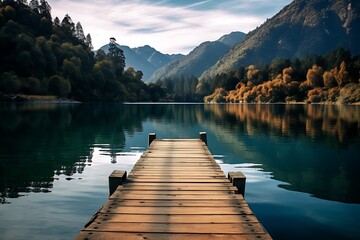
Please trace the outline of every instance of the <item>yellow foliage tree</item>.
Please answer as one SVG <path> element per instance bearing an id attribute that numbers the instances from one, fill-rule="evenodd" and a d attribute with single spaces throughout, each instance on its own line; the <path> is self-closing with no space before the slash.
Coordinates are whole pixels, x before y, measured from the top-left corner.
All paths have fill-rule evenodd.
<path id="1" fill-rule="evenodd" d="M 308 85 L 312 87 L 319 87 L 323 85 L 323 81 L 322 76 L 323 78 L 323 72 L 324 74 L 322 67 L 315 65 L 313 65 L 311 69 L 309 69 L 306 76 Z"/>

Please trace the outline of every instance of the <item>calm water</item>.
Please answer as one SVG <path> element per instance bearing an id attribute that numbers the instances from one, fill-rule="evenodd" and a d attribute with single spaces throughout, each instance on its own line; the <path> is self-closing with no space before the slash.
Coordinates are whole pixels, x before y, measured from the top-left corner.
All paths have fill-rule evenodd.
<path id="1" fill-rule="evenodd" d="M 360 156 L 360 106 L 284 105 L 191 105 L 173 104 L 88 105 L 84 104 L 74 105 L 29 104 L 25 105 L 0 105 L 0 203 L 0 239 L 73 239 L 82 227 L 106 200 L 108 193 L 107 176 L 115 169 L 130 169 L 146 146 L 148 132 L 156 132 L 158 138 L 197 138 L 199 131 L 207 131 L 210 150 L 216 157 L 224 171 L 241 170 L 247 175 L 246 198 L 251 208 L 274 239 L 360 239 L 360 233 Z"/>

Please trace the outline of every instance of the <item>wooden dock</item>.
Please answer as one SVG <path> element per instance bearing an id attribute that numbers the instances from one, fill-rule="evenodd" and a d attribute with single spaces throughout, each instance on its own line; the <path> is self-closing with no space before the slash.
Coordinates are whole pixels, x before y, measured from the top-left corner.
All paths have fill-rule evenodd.
<path id="1" fill-rule="evenodd" d="M 227 178 L 206 146 L 206 137 L 205 133 L 200 133 L 200 139 L 161 139 L 157 140 L 154 134 L 149 135 L 149 148 L 141 157 L 127 177 L 125 171 L 115 171 L 109 178 L 110 196 L 107 202 L 93 217 L 77 237 L 78 240 L 103 239 L 149 240 L 158 240 L 169 239 L 173 240 L 242 239 L 272 239 L 250 209 L 244 198 L 245 177 L 241 173 L 231 172 Z"/>

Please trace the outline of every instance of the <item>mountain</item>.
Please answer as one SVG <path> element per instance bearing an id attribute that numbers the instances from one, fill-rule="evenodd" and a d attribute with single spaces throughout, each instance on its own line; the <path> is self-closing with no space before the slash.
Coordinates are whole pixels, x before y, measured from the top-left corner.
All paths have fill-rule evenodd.
<path id="1" fill-rule="evenodd" d="M 240 43 L 245 38 L 246 34 L 242 32 L 233 32 L 231 33 L 223 36 L 218 40 L 216 41 L 221 42 L 231 47 L 232 47 Z"/>
<path id="2" fill-rule="evenodd" d="M 168 54 L 164 54 L 160 52 L 148 45 L 147 45 L 140 47 L 131 49 L 133 50 L 140 56 L 144 59 L 158 68 L 162 67 L 170 62 L 170 61 L 178 59 L 184 56 L 181 54 L 171 54 L 173 55 Z"/>
<path id="3" fill-rule="evenodd" d="M 340 47 L 348 49 L 354 54 L 360 54 L 360 45 L 358 44 L 360 40 L 360 1 L 356 0 L 295 0 L 285 7 L 277 14 L 262 25 L 247 35 L 244 41 L 237 45 L 213 66 L 201 75 L 201 81 L 212 78 L 217 74 L 230 71 L 242 65 L 247 66 L 251 64 L 259 65 L 268 64 L 275 58 L 288 58 L 303 57 L 310 54 L 323 54 Z"/>
<path id="4" fill-rule="evenodd" d="M 149 80 L 149 82 L 153 82 L 162 79 L 172 77 L 186 76 L 193 75 L 198 77 L 207 69 L 212 66 L 226 53 L 235 45 L 241 42 L 244 38 L 245 34 L 241 32 L 233 32 L 229 34 L 222 37 L 218 40 L 213 42 L 205 42 L 201 44 L 192 51 L 186 56 L 176 60 L 172 61 L 165 66 L 159 69 L 153 74 Z"/>
<path id="5" fill-rule="evenodd" d="M 123 45 L 116 45 L 124 51 L 125 58 L 126 68 L 131 67 L 135 68 L 135 70 L 141 70 L 143 73 L 143 81 L 147 81 L 154 72 L 159 68 L 167 64 L 171 61 L 181 58 L 184 55 L 180 54 L 175 54 L 171 55 L 162 53 L 151 47 L 147 45 L 142 47 L 135 48 L 131 48 L 127 46 Z M 100 48 L 106 53 L 109 51 L 109 45 L 107 44 Z"/>

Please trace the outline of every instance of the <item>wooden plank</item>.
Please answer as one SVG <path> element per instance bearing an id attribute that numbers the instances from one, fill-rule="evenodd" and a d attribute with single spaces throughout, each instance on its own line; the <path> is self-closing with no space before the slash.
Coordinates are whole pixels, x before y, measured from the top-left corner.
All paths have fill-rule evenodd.
<path id="1" fill-rule="evenodd" d="M 184 165 L 186 166 L 172 166 L 171 169 L 173 171 L 186 171 L 190 170 L 194 172 L 195 171 L 199 171 L 197 172 L 204 171 L 209 171 L 216 170 L 218 171 L 222 169 L 220 167 L 212 166 L 190 166 Z M 165 171 L 169 169 L 169 167 L 165 166 L 159 166 L 153 165 L 155 166 L 146 165 L 144 166 L 136 166 L 132 169 L 135 171 L 140 170 L 147 170 L 145 169 L 153 170 L 165 170 Z"/>
<path id="2" fill-rule="evenodd" d="M 171 147 L 171 152 L 176 153 L 180 152 L 183 153 L 208 153 L 205 149 L 199 148 L 198 147 L 194 148 L 190 148 L 186 147 L 178 148 Z M 147 153 L 151 152 L 169 152 L 169 150 L 163 147 L 152 147 L 145 152 L 149 152 Z"/>
<path id="3" fill-rule="evenodd" d="M 210 172 L 214 170 L 216 171 L 220 171 L 222 169 L 218 166 L 214 165 L 204 165 L 206 166 L 198 165 L 177 164 L 169 165 L 162 164 L 158 165 L 137 165 L 133 167 L 133 171 L 144 170 L 160 170 L 179 171 L 192 171 L 192 172 L 196 171 L 200 173 L 201 172 L 205 172 L 209 171 Z M 187 172 L 183 172 L 184 174 Z"/>
<path id="4" fill-rule="evenodd" d="M 260 233 L 265 233 L 263 227 L 258 223 L 243 223 L 211 224 L 180 224 L 174 223 L 170 224 L 158 223 L 135 223 L 137 224 L 129 223 L 99 222 L 94 222 L 89 225 L 87 229 L 91 231 L 101 231 L 124 232 L 131 232 L 138 233 L 136 232 L 159 233 L 181 233 L 185 234 L 190 233 L 203 233 L 210 234 L 208 233 L 219 234 L 225 233 L 228 234 L 253 233 L 255 232 Z"/>
<path id="5" fill-rule="evenodd" d="M 150 195 L 146 195 L 126 194 L 116 192 L 110 196 L 111 199 L 116 198 L 124 200 L 132 200 L 130 199 L 137 200 L 188 200 L 232 200 L 236 199 L 236 196 L 232 195 L 206 195 L 192 194 L 184 195 L 168 194 Z"/>
<path id="6" fill-rule="evenodd" d="M 141 206 L 150 207 L 177 207 L 181 206 L 188 207 L 234 207 L 240 207 L 244 209 L 248 209 L 249 207 L 245 201 L 225 200 L 204 200 L 200 201 L 194 200 L 175 200 L 171 201 L 165 200 L 123 200 L 114 198 L 109 200 L 104 206 L 114 206 L 112 207 L 121 206 L 130 206 L 137 207 Z M 249 211 L 251 210 L 246 210 Z"/>
<path id="7" fill-rule="evenodd" d="M 190 216 L 188 215 L 156 215 L 134 214 L 100 214 L 96 221 L 118 222 L 139 223 L 137 222 L 152 223 L 210 223 L 208 224 L 215 223 L 256 223 L 258 222 L 257 218 L 253 215 L 249 214 L 250 215 L 239 214 L 241 215 L 197 215 L 195 214 Z"/>
<path id="8" fill-rule="evenodd" d="M 180 166 L 196 166 L 203 167 L 205 166 L 210 167 L 208 166 L 214 167 L 218 167 L 218 164 L 216 163 L 204 162 L 166 162 L 157 162 L 145 161 L 141 161 L 143 162 L 139 162 L 133 167 L 142 166 L 164 166 L 170 168 Z"/>
<path id="9" fill-rule="evenodd" d="M 143 167 L 141 168 L 137 168 L 134 170 L 141 172 L 150 171 L 154 171 L 155 173 L 159 173 L 164 172 L 162 173 L 171 172 L 169 173 L 180 172 L 184 172 L 188 171 L 192 173 L 206 172 L 204 171 L 206 171 L 210 173 L 216 173 L 214 172 L 221 173 L 221 169 L 213 168 L 199 168 L 183 167 L 173 168 L 169 171 L 165 168 L 151 168 Z M 227 178 L 225 179 L 229 182 Z"/>
<path id="10" fill-rule="evenodd" d="M 129 173 L 129 176 L 183 176 L 185 174 L 180 172 L 166 173 L 152 173 L 152 171 L 147 171 L 149 172 L 143 171 L 135 171 L 131 173 L 131 175 Z M 215 171 L 213 172 L 208 172 L 210 173 L 204 172 L 196 172 L 186 173 L 186 175 L 191 177 L 192 176 L 220 176 L 225 177 L 224 173 L 222 172 Z"/>
<path id="11" fill-rule="evenodd" d="M 216 163 L 216 161 L 212 159 L 213 160 L 211 160 L 204 158 L 182 158 L 176 157 L 178 158 L 172 158 L 168 157 L 168 158 L 163 157 L 151 158 L 147 158 L 143 157 L 138 160 L 141 162 L 145 162 L 145 161 L 150 163 L 165 162 L 171 162 L 175 163 L 179 162 L 184 163 Z"/>
<path id="12" fill-rule="evenodd" d="M 123 189 L 121 190 L 116 190 L 115 192 L 119 193 L 128 194 L 132 194 L 137 195 L 135 194 L 142 195 L 140 194 L 149 195 L 162 195 L 166 194 L 187 195 L 201 195 L 205 194 L 209 195 L 222 194 L 220 195 L 227 194 L 235 194 L 234 191 L 193 191 L 175 190 L 171 191 L 167 190 L 166 191 L 152 190 L 145 190 Z"/>
<path id="13" fill-rule="evenodd" d="M 143 179 L 131 178 L 129 176 L 128 181 L 131 182 L 141 182 L 145 183 L 147 182 L 170 183 L 225 183 L 228 181 L 225 179 L 184 179 L 178 179 L 172 178 L 170 179 L 158 178 L 149 179 L 145 178 Z"/>
<path id="14" fill-rule="evenodd" d="M 261 240 L 269 240 L 272 238 L 268 234 L 262 233 L 237 234 L 177 234 L 155 233 L 136 233 L 138 234 L 123 232 L 105 232 L 83 231 L 77 236 L 76 240 L 117 240 L 121 239 L 128 240 L 252 240 L 256 239 Z"/>
<path id="15" fill-rule="evenodd" d="M 224 186 L 220 187 L 216 186 L 217 187 L 211 186 L 212 187 L 206 186 L 152 186 L 148 186 L 136 185 L 131 187 L 124 186 L 126 187 L 122 189 L 129 189 L 137 191 L 147 191 L 151 190 L 156 191 L 154 190 L 161 191 L 173 191 L 177 190 L 190 191 L 237 191 L 237 188 L 233 186 L 232 187 L 228 187 Z"/>
<path id="16" fill-rule="evenodd" d="M 166 153 L 160 154 L 162 153 L 144 153 L 143 157 L 152 158 L 162 158 L 160 157 L 166 158 L 164 157 L 175 158 L 194 158 L 192 159 L 200 158 L 202 159 L 207 156 L 210 157 L 210 155 L 198 154 L 184 154 Z"/>
<path id="17" fill-rule="evenodd" d="M 128 182 L 124 185 L 127 186 L 155 186 L 170 187 L 168 186 L 175 187 L 233 187 L 233 185 L 232 184 L 228 182 L 216 183 L 179 183 L 173 182 L 171 183 L 167 182 L 163 183 L 159 183 L 143 182 L 145 183 L 139 182 Z"/>
<path id="18" fill-rule="evenodd" d="M 181 175 L 158 175 L 154 176 L 148 175 L 144 175 L 140 176 L 136 175 L 129 175 L 128 179 L 135 179 L 133 178 L 142 179 L 146 179 L 150 178 L 155 179 L 225 179 L 226 181 L 226 177 L 224 176 L 220 176 L 216 175 L 214 176 L 196 175 L 187 176 Z"/>
<path id="19" fill-rule="evenodd" d="M 229 207 L 203 207 L 199 206 L 195 207 L 186 207 L 182 206 L 176 207 L 133 207 L 123 206 L 119 207 L 113 206 L 109 206 L 100 210 L 101 213 L 124 214 L 135 214 L 139 213 L 144 214 L 167 214 L 172 215 L 176 214 L 187 215 L 194 215 L 192 214 L 201 215 L 199 214 L 206 215 L 211 215 L 222 214 L 229 215 L 234 214 L 232 215 L 245 214 L 252 214 L 251 210 L 247 212 L 248 208 L 237 208 L 233 206 Z"/>
<path id="20" fill-rule="evenodd" d="M 193 161 L 202 162 L 211 162 L 213 158 L 210 158 L 209 160 L 209 156 L 199 157 L 195 158 L 189 157 L 185 158 L 180 156 L 181 157 L 172 157 L 166 156 L 155 158 L 151 158 L 151 160 L 148 159 L 142 155 L 139 160 L 140 161 L 145 161 L 143 160 L 154 162 L 158 161 L 162 161 L 173 162 L 180 161 L 195 162 Z"/>

